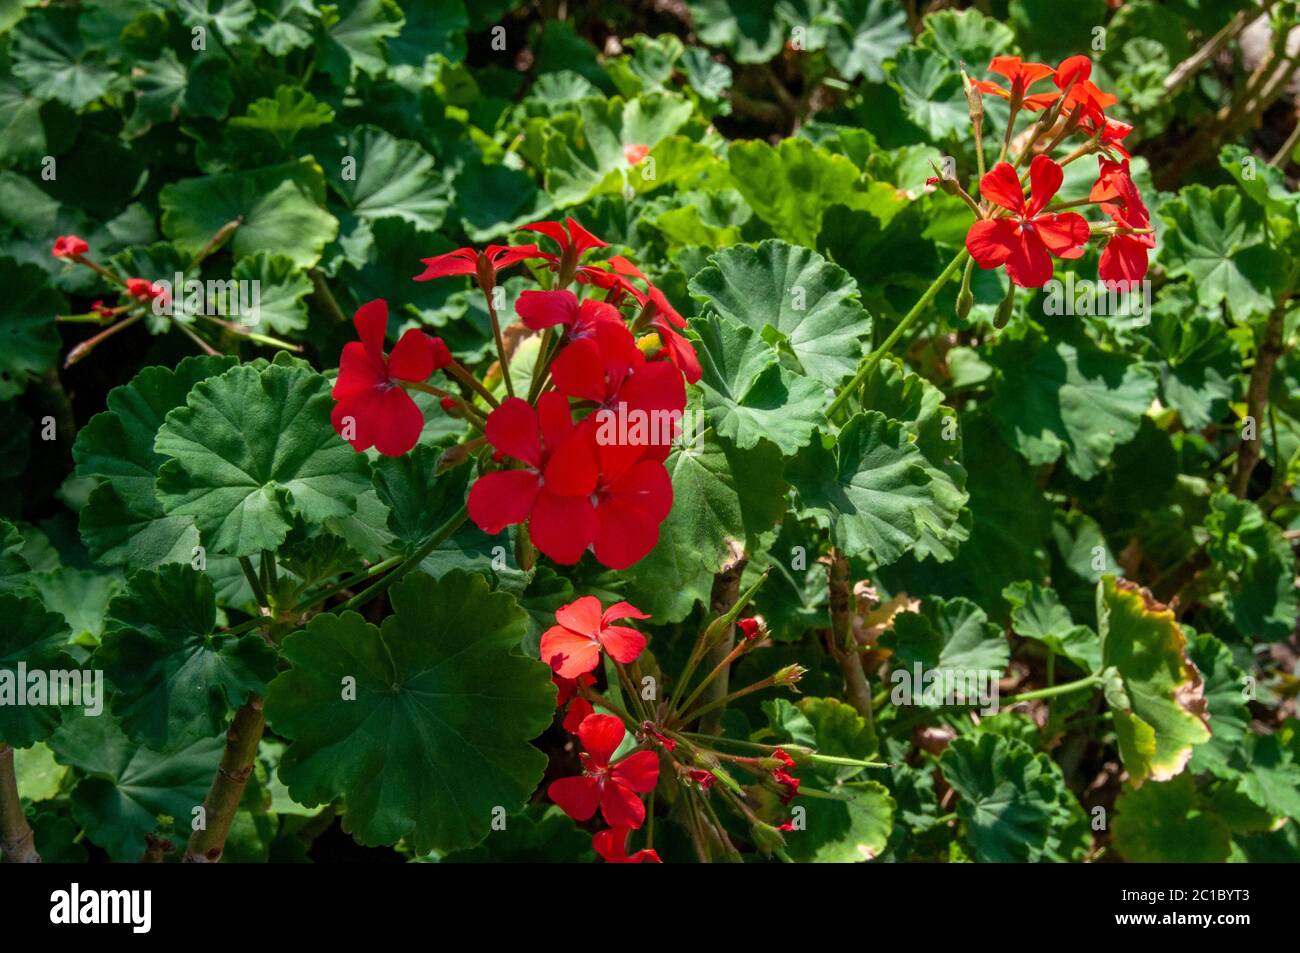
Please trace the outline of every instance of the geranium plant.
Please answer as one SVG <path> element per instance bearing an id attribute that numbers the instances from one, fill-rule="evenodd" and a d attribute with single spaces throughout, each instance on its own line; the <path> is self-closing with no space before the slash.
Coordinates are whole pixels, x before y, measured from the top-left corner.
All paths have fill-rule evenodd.
<path id="1" fill-rule="evenodd" d="M 1300 427 L 1295 346 L 1300 235 L 1291 4 L 1011 3 L 1000 20 L 985 5 L 715 0 L 648 6 L 215 0 L 121 4 L 91 1 L 20 5 L 0 18 L 0 487 L 0 856 L 6 861 L 278 862 L 383 856 L 414 862 L 1250 861 L 1300 858 L 1300 732 L 1295 721 Z M 1248 28 L 1273 39 L 1262 57 L 1237 41 Z"/>

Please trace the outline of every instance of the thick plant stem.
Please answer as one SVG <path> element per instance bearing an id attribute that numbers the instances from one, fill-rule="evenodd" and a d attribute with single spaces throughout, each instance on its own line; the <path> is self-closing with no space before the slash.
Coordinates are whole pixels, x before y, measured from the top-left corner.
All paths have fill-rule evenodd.
<path id="1" fill-rule="evenodd" d="M 203 805 L 205 825 L 203 829 L 193 831 L 184 858 L 184 863 L 217 863 L 221 858 L 230 829 L 254 766 L 254 760 L 265 726 L 262 697 L 252 693 L 247 702 L 237 710 L 227 734 L 226 745 L 214 779 Z"/>
<path id="2" fill-rule="evenodd" d="M 830 555 L 829 588 L 829 606 L 831 618 L 831 651 L 843 674 L 846 699 L 869 725 L 874 725 L 873 705 L 870 685 L 862 663 L 862 657 L 852 633 L 852 620 L 854 605 L 848 559 L 840 550 L 832 549 Z"/>
<path id="3" fill-rule="evenodd" d="M 380 594 L 417 566 L 436 548 L 449 537 L 455 533 L 468 517 L 467 506 L 462 506 L 459 511 L 447 520 L 433 535 L 430 539 L 389 573 L 339 606 L 336 611 L 354 610 Z"/>
<path id="4" fill-rule="evenodd" d="M 1278 0 L 1264 0 L 1258 7 L 1253 6 L 1240 11 L 1202 46 L 1176 66 L 1165 79 L 1163 98 L 1167 99 L 1189 80 L 1201 68 L 1213 58 L 1248 26 L 1264 14 L 1275 4 Z"/>
<path id="5" fill-rule="evenodd" d="M 848 399 L 870 376 L 879 364 L 915 320 L 930 304 L 944 285 L 960 271 L 969 253 L 964 247 L 945 268 L 906 315 L 902 319 L 885 341 L 866 358 L 851 381 L 841 389 L 826 411 L 826 417 L 832 417 L 846 403 Z"/>
<path id="6" fill-rule="evenodd" d="M 6 743 L 0 741 L 0 849 L 5 863 L 40 863 L 41 859 L 35 847 L 34 835 L 22 808 L 17 788 L 13 749 Z"/>
<path id="7" fill-rule="evenodd" d="M 711 608 L 714 615 L 721 616 L 728 612 L 739 598 L 740 580 L 748 560 L 742 549 L 736 545 L 729 560 L 715 577 L 711 595 Z M 735 625 L 727 625 L 725 636 L 708 652 L 706 670 L 710 671 L 721 665 L 735 646 Z M 730 670 L 721 670 L 705 688 L 703 699 L 706 705 L 717 702 L 728 695 Z M 720 705 L 710 712 L 709 717 L 700 724 L 700 731 L 707 734 L 716 734 L 720 728 L 725 708 Z"/>
<path id="8" fill-rule="evenodd" d="M 1233 494 L 1240 498 L 1246 497 L 1252 473 L 1260 458 L 1263 435 L 1263 420 L 1267 405 L 1270 386 L 1275 365 L 1282 352 L 1283 312 L 1282 308 L 1275 308 L 1269 315 L 1250 376 L 1247 394 L 1247 415 L 1254 420 L 1255 432 L 1253 439 L 1243 440 L 1239 450 L 1231 487 Z"/>

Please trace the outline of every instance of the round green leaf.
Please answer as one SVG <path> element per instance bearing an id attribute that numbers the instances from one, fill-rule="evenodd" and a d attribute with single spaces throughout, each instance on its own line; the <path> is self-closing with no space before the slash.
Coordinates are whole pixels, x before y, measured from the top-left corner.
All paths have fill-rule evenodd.
<path id="1" fill-rule="evenodd" d="M 158 471 L 157 495 L 168 516 L 192 516 L 209 550 L 239 557 L 280 546 L 296 516 L 314 525 L 355 512 L 357 496 L 369 487 L 369 463 L 339 438 L 328 420 L 332 406 L 327 379 L 300 365 L 274 364 L 260 369 L 244 364 L 193 387 L 184 406 L 169 412 L 154 444 L 158 453 L 171 457 Z"/>
<path id="2" fill-rule="evenodd" d="M 524 613 L 509 595 L 490 592 L 483 577 L 454 570 L 438 580 L 416 573 L 392 589 L 393 614 L 378 629 L 353 612 L 321 616 L 283 642 L 283 656 L 293 666 L 270 684 L 265 708 L 275 731 L 293 740 L 280 765 L 280 775 L 295 800 L 310 805 L 347 797 L 346 827 L 362 844 L 392 844 L 405 836 L 416 851 L 469 849 L 487 836 L 497 806 L 511 813 L 522 807 L 540 781 L 548 759 L 528 743 L 551 723 L 556 695 L 547 666 L 514 653 L 525 630 Z"/>

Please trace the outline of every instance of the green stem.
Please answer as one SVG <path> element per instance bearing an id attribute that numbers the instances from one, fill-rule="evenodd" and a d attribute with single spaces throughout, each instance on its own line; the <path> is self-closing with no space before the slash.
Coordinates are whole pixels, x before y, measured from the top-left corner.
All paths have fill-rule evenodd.
<path id="1" fill-rule="evenodd" d="M 509 397 L 515 396 L 509 368 L 509 361 L 501 330 L 499 318 L 492 299 L 492 295 L 488 288 L 483 288 L 484 293 L 491 323 L 494 338 L 506 391 Z"/>
<path id="2" fill-rule="evenodd" d="M 1010 698 L 1003 700 L 1001 707 L 1005 708 L 1023 702 L 1059 696 L 1092 687 L 1102 683 L 1102 676 L 1094 674 L 1075 681 L 1019 694 Z"/>
<path id="3" fill-rule="evenodd" d="M 832 417 L 846 403 L 850 395 L 866 381 L 908 328 L 933 300 L 944 285 L 956 275 L 969 253 L 964 247 L 945 268 L 880 346 L 867 357 L 852 380 L 842 388 L 826 411 L 826 417 Z"/>
<path id="4" fill-rule="evenodd" d="M 441 526 L 430 538 L 427 542 L 400 563 L 396 568 L 364 590 L 349 599 L 338 607 L 339 612 L 354 610 L 375 598 L 417 566 L 435 549 L 456 532 L 468 517 L 467 506 L 463 506 Z"/>
<path id="5" fill-rule="evenodd" d="M 268 607 L 266 591 L 258 574 L 253 568 L 251 561 L 247 556 L 240 556 L 238 560 L 241 568 L 259 606 Z"/>

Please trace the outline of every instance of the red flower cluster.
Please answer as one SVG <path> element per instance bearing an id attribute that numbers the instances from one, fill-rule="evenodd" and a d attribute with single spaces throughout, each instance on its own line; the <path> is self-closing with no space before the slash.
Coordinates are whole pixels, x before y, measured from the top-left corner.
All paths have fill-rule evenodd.
<path id="1" fill-rule="evenodd" d="M 423 414 L 400 382 L 422 382 L 452 361 L 450 353 L 441 339 L 428 336 L 418 329 L 408 329 L 387 357 L 383 351 L 388 321 L 388 308 L 385 301 L 377 299 L 360 307 L 354 315 L 354 323 L 360 340 L 346 344 L 341 355 L 338 377 L 331 393 L 336 402 L 331 417 L 335 430 L 359 452 L 374 446 L 381 454 L 392 456 L 404 454 L 414 446 L 423 427 Z"/>
<path id="2" fill-rule="evenodd" d="M 652 750 L 636 751 L 615 762 L 611 759 L 625 736 L 624 723 L 614 715 L 591 714 L 578 727 L 578 738 L 584 750 L 581 756 L 584 773 L 578 776 L 557 779 L 548 786 L 548 796 L 570 817 L 578 821 L 590 820 L 598 810 L 612 828 L 639 829 L 645 818 L 645 807 L 639 795 L 653 791 L 658 782 L 659 758 Z"/>
<path id="3" fill-rule="evenodd" d="M 1086 133 L 1099 154 L 1099 177 L 1090 197 L 1113 221 L 1102 233 L 1104 247 L 1098 275 L 1105 281 L 1131 282 L 1143 278 L 1147 269 L 1147 250 L 1155 246 L 1149 215 L 1128 172 L 1128 153 L 1120 143 L 1131 131 L 1133 126 L 1107 117 L 1104 110 L 1118 102 L 1116 96 L 1103 92 L 1090 80 L 1092 64 L 1088 56 L 1071 56 L 1054 69 L 1042 63 L 1025 63 L 1018 57 L 994 57 L 988 69 L 1008 79 L 1008 88 L 985 80 L 972 80 L 975 89 L 1007 99 L 1014 109 L 1054 110 L 1048 120 L 1063 124 L 1057 142 L 1074 129 Z M 1053 276 L 1052 258 L 1071 259 L 1081 257 L 1094 227 L 1079 213 L 1046 211 L 1063 180 L 1062 166 L 1045 153 L 1034 156 L 1028 167 L 1029 199 L 1016 167 L 1004 161 L 997 164 L 980 180 L 980 196 L 995 206 L 972 225 L 966 237 L 966 247 L 981 269 L 1005 267 L 1012 282 L 1019 287 L 1040 288 Z M 1051 77 L 1057 90 L 1030 92 L 1031 87 Z M 1122 157 L 1122 162 L 1106 157 L 1108 152 Z"/>
<path id="4" fill-rule="evenodd" d="M 800 780 L 791 773 L 797 764 L 782 748 L 777 748 L 773 753 L 774 757 L 781 762 L 781 766 L 773 770 L 772 777 L 776 784 L 784 790 L 781 799 L 783 804 L 787 805 L 798 795 Z"/>

